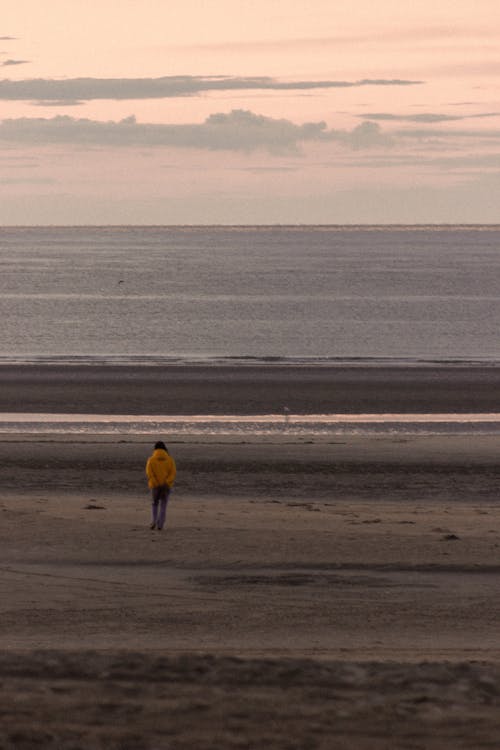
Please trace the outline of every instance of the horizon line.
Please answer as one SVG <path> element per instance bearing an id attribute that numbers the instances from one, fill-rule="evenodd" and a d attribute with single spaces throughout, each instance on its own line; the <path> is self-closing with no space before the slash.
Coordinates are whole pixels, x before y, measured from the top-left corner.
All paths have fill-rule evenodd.
<path id="1" fill-rule="evenodd" d="M 0 224 L 0 229 L 42 229 L 51 228 L 55 229 L 88 228 L 103 229 L 124 228 L 170 228 L 174 229 L 183 228 L 264 228 L 353 228 L 475 228 L 479 227 L 500 228 L 500 222 L 495 223 L 491 222 L 416 222 L 412 223 L 400 222 L 353 222 L 317 223 L 311 222 L 289 223 L 276 222 L 272 223 L 142 223 L 121 224 L 115 223 L 58 223 L 36 224 Z"/>

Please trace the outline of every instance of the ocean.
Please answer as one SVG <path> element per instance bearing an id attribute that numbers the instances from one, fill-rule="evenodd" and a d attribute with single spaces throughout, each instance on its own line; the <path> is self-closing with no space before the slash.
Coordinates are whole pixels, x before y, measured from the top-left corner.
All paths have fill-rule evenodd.
<path id="1" fill-rule="evenodd" d="M 500 364 L 500 226 L 340 227 L 16 227 L 0 229 L 0 365 L 89 365 L 142 367 L 148 365 L 317 367 L 353 365 L 358 367 L 492 365 Z M 233 413 L 165 414 L 93 414 L 24 413 L 21 405 L 0 415 L 0 433 L 128 434 L 269 435 L 283 434 L 303 438 L 309 435 L 440 433 L 500 433 L 500 412 L 489 407 L 481 413 L 415 413 L 338 413 L 293 414 L 277 402 L 277 413 Z"/>
<path id="2" fill-rule="evenodd" d="M 500 226 L 358 227 L 42 227 L 0 229 L 0 362 L 156 362 L 277 361 L 297 363 L 346 362 L 499 362 L 500 354 Z"/>

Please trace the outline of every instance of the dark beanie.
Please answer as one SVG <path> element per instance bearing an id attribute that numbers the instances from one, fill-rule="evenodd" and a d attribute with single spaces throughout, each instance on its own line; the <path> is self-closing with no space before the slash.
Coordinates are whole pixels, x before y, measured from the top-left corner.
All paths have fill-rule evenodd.
<path id="1" fill-rule="evenodd" d="M 163 441 L 159 441 L 155 443 L 155 449 L 162 449 L 166 451 L 167 449 L 165 444 Z"/>

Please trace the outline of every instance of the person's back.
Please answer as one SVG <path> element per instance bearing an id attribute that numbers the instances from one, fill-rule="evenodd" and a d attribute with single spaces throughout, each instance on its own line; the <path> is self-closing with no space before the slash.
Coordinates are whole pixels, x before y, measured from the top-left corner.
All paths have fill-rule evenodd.
<path id="1" fill-rule="evenodd" d="M 148 484 L 152 492 L 152 518 L 151 529 L 162 529 L 165 521 L 166 509 L 170 493 L 176 477 L 176 465 L 174 459 L 170 455 L 165 445 L 162 441 L 158 441 L 155 445 L 153 453 L 147 461 L 146 468 L 146 475 L 148 479 Z"/>
<path id="2" fill-rule="evenodd" d="M 155 450 L 148 460 L 146 466 L 146 472 L 148 479 L 148 484 L 151 489 L 166 484 L 170 489 L 175 481 L 176 471 L 175 461 L 168 452 L 166 448 L 157 448 L 155 445 Z"/>

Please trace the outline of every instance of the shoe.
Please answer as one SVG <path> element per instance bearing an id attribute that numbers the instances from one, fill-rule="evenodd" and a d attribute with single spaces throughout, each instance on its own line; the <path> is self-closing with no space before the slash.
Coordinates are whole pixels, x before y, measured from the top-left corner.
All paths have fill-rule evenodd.
<path id="1" fill-rule="evenodd" d="M 150 527 L 151 530 L 154 530 L 156 527 L 156 523 L 152 523 Z"/>
<path id="2" fill-rule="evenodd" d="M 163 527 L 157 526 L 157 530 L 159 531 L 163 531 L 162 530 Z"/>

